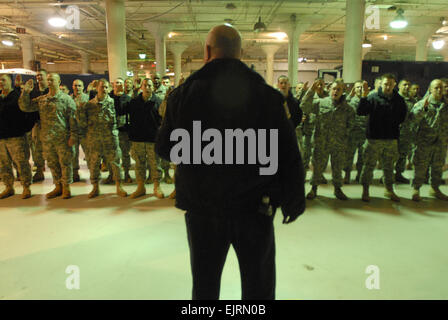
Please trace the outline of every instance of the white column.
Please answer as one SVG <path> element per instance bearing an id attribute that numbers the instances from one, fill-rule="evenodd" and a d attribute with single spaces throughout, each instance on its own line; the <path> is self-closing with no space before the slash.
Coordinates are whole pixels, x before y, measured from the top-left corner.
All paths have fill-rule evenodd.
<path id="1" fill-rule="evenodd" d="M 161 76 L 165 75 L 166 71 L 166 42 L 165 38 L 171 30 L 172 26 L 168 24 L 164 24 L 156 22 L 149 22 L 143 24 L 151 33 L 155 39 L 155 55 L 157 64 L 156 65 L 156 72 L 160 73 Z"/>
<path id="2" fill-rule="evenodd" d="M 172 43 L 169 48 L 172 53 L 173 53 L 174 61 L 174 75 L 175 73 L 174 80 L 174 86 L 178 86 L 180 78 L 182 72 L 181 67 L 181 59 L 182 53 L 186 50 L 188 46 L 186 44 L 178 43 Z"/>
<path id="3" fill-rule="evenodd" d="M 411 34 L 415 37 L 417 41 L 416 48 L 416 54 L 415 61 L 427 61 L 428 51 L 428 41 L 431 37 L 440 27 L 440 25 L 427 24 L 414 27 L 410 27 L 408 28 Z"/>
<path id="4" fill-rule="evenodd" d="M 289 42 L 288 43 L 288 75 L 291 87 L 296 87 L 298 80 L 298 68 L 299 46 L 299 42 L 300 36 L 310 25 L 309 23 L 299 24 L 295 21 L 291 21 L 289 25 L 285 28 L 287 33 Z"/>
<path id="5" fill-rule="evenodd" d="M 345 82 L 352 83 L 360 79 L 362 74 L 362 52 L 363 30 L 365 11 L 365 0 L 346 0 L 346 23 L 344 45 L 343 68 L 343 77 Z"/>
<path id="6" fill-rule="evenodd" d="M 21 42 L 22 51 L 23 63 L 23 68 L 28 69 L 32 69 L 32 61 L 34 61 L 34 45 L 32 36 L 28 35 L 22 35 L 24 36 L 20 36 Z"/>
<path id="7" fill-rule="evenodd" d="M 126 77 L 127 67 L 127 53 L 126 38 L 125 15 L 125 9 L 124 0 L 106 0 L 106 22 L 107 36 L 108 58 L 108 68 L 110 81 L 114 81 L 118 77 Z"/>
<path id="8" fill-rule="evenodd" d="M 90 69 L 90 58 L 89 54 L 83 51 L 79 51 L 81 58 L 81 74 L 88 74 Z"/>
<path id="9" fill-rule="evenodd" d="M 266 55 L 266 77 L 265 79 L 267 84 L 273 86 L 274 82 L 274 56 L 280 47 L 280 45 L 272 44 L 268 44 L 266 45 L 262 45 L 261 49 L 262 48 Z"/>

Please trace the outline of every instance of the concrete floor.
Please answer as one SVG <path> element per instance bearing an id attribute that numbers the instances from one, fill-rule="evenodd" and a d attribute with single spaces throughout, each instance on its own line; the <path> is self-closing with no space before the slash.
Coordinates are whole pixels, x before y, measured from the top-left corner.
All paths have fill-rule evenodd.
<path id="1" fill-rule="evenodd" d="M 56 199 L 46 201 L 44 194 L 52 189 L 49 170 L 45 174 L 47 179 L 42 183 L 32 185 L 33 198 L 21 201 L 20 194 L 0 201 L 0 299 L 191 299 L 191 281 L 189 255 L 183 213 L 174 208 L 174 200 L 159 200 L 150 195 L 137 200 L 119 198 L 113 194 L 115 186 L 101 186 L 102 195 L 96 199 L 86 199 L 90 188 L 87 169 L 83 168 L 81 174 L 82 181 L 72 185 L 73 198 L 68 200 Z M 422 188 L 423 202 L 415 203 L 410 200 L 411 186 L 397 186 L 397 194 L 406 198 L 399 205 L 383 198 L 383 187 L 375 184 L 371 189 L 372 201 L 367 205 L 360 200 L 361 190 L 359 185 L 344 186 L 347 195 L 356 200 L 344 202 L 334 199 L 331 185 L 320 187 L 318 199 L 307 203 L 307 211 L 291 225 L 281 225 L 281 212 L 277 212 L 275 223 L 277 254 L 277 299 L 448 299 L 448 255 L 446 249 L 448 242 L 448 203 L 428 198 L 428 185 Z M 240 299 L 240 281 L 237 259 L 231 248 L 222 278 L 221 299 Z M 74 274 L 66 273 L 67 267 L 75 265 L 80 270 L 80 289 L 68 290 L 65 281 Z M 366 289 L 366 279 L 371 275 L 365 271 L 370 264 L 379 267 L 379 289 Z M 167 195 L 173 190 L 173 185 L 161 185 Z M 125 185 L 125 190 L 132 193 L 135 185 Z M 21 186 L 16 181 L 16 193 L 21 194 Z M 442 191 L 448 194 L 448 186 L 443 186 Z M 147 185 L 147 191 L 151 192 L 151 185 Z M 380 172 L 375 172 L 375 177 L 379 178 Z"/>

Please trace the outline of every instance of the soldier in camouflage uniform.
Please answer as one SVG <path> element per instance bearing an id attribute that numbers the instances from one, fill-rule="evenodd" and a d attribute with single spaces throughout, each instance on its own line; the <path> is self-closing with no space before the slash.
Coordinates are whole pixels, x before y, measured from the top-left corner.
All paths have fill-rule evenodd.
<path id="1" fill-rule="evenodd" d="M 409 97 L 413 103 L 414 105 L 419 101 L 421 100 L 421 97 L 419 93 L 420 87 L 418 84 L 415 83 L 411 85 L 409 92 Z M 415 144 L 413 139 L 411 142 L 411 149 L 408 155 L 408 163 L 406 167 L 407 170 L 412 170 L 413 168 L 413 156 L 415 149 Z M 417 133 L 416 130 L 415 122 L 411 121 L 411 133 L 414 138 L 415 138 Z"/>
<path id="2" fill-rule="evenodd" d="M 448 100 L 443 95 L 443 90 L 444 86 L 442 80 L 436 79 L 431 82 L 430 89 L 430 95 L 417 103 L 414 107 L 412 111 L 417 128 L 416 148 L 413 160 L 414 160 L 415 174 L 413 182 L 414 193 L 411 200 L 418 201 L 422 200 L 419 193 L 420 186 L 424 183 L 428 169 L 430 168 L 431 181 L 430 181 L 432 189 L 430 195 L 442 200 L 448 201 L 448 196 L 442 193 L 439 188 L 442 181 L 442 169 L 444 164 L 447 151 L 448 141 Z"/>
<path id="3" fill-rule="evenodd" d="M 80 107 L 89 101 L 89 95 L 83 92 L 84 88 L 84 84 L 82 80 L 76 79 L 78 80 L 74 80 L 72 87 L 73 89 L 73 93 L 72 97 L 76 105 L 76 118 L 79 119 L 79 114 L 78 114 Z M 73 182 L 77 182 L 80 181 L 79 170 L 80 169 L 79 162 L 79 146 L 81 145 L 85 155 L 86 146 L 84 138 L 81 142 L 82 137 L 85 137 L 85 133 L 79 132 L 79 138 L 75 145 L 75 150 L 73 164 Z"/>
<path id="4" fill-rule="evenodd" d="M 409 90 L 411 85 L 410 80 L 404 79 L 399 82 L 399 93 L 404 100 L 407 106 L 407 115 L 405 119 L 400 126 L 400 136 L 398 140 L 398 159 L 396 163 L 395 170 L 395 181 L 402 183 L 409 184 L 410 181 L 402 175 L 402 174 L 406 168 L 406 163 L 408 155 L 412 152 L 412 141 L 414 141 L 414 137 L 412 127 L 412 115 L 411 111 L 415 103 L 413 99 L 409 97 Z"/>
<path id="5" fill-rule="evenodd" d="M 340 81 L 335 81 L 330 88 L 330 96 L 322 99 L 313 99 L 317 88 L 321 83 L 317 79 L 305 95 L 302 102 L 303 111 L 308 114 L 312 113 L 316 115 L 315 129 L 313 137 L 314 144 L 313 159 L 313 174 L 311 180 L 312 189 L 307 195 L 307 199 L 312 200 L 317 196 L 317 190 L 319 183 L 319 178 L 324 170 L 330 156 L 331 156 L 331 162 L 334 191 L 335 196 L 341 200 L 348 200 L 347 196 L 342 192 L 342 171 L 345 164 L 347 146 L 349 134 L 353 126 L 355 116 L 355 112 L 348 104 L 342 95 L 344 90 L 344 83 Z"/>
<path id="6" fill-rule="evenodd" d="M 22 199 L 31 197 L 30 185 L 31 183 L 31 168 L 29 162 L 30 153 L 28 143 L 26 137 L 26 132 L 30 130 L 34 122 L 29 122 L 27 118 L 27 114 L 21 111 L 18 104 L 20 94 L 19 90 L 14 90 L 11 85 L 11 78 L 6 74 L 0 75 L 0 88 L 1 92 L 0 99 L 0 177 L 6 187 L 4 191 L 0 194 L 0 200 L 8 197 L 14 195 L 14 178 L 12 168 L 12 163 L 17 164 L 17 169 L 20 176 L 23 188 Z"/>
<path id="7" fill-rule="evenodd" d="M 49 94 L 31 100 L 29 94 L 33 88 L 32 82 L 28 81 L 23 88 L 22 93 L 19 99 L 19 105 L 21 110 L 27 112 L 32 112 L 39 111 L 41 126 L 40 136 L 43 147 L 44 156 L 50 168 L 56 188 L 45 196 L 49 199 L 62 195 L 63 200 L 71 197 L 70 186 L 73 180 L 73 173 L 72 169 L 74 146 L 78 138 L 77 133 L 77 123 L 75 117 L 76 105 L 72 98 L 66 94 L 61 92 L 59 88 L 60 83 L 60 79 L 59 75 L 55 73 L 50 73 L 47 78 L 49 87 Z"/>
<path id="8" fill-rule="evenodd" d="M 365 116 L 355 115 L 354 125 L 349 135 L 346 163 L 344 168 L 345 174 L 344 183 L 349 184 L 350 182 L 350 176 L 353 165 L 354 157 L 357 151 L 357 160 L 356 164 L 357 174 L 355 179 L 359 184 L 362 169 L 363 161 L 363 154 L 364 150 L 363 147 L 366 141 L 366 135 L 367 117 Z M 355 82 L 352 90 L 350 94 L 347 98 L 347 101 L 353 109 L 355 113 L 359 104 L 362 93 L 362 81 Z"/>
<path id="9" fill-rule="evenodd" d="M 116 185 L 116 194 L 122 197 L 126 197 L 127 193 L 122 188 L 121 181 L 122 172 L 120 164 L 120 153 L 116 113 L 114 101 L 109 95 L 108 92 L 110 85 L 106 79 L 99 79 L 97 87 L 97 96 L 82 106 L 79 111 L 79 125 L 81 132 L 86 134 L 87 153 L 88 163 L 90 174 L 90 180 L 93 186 L 92 190 L 87 197 L 92 198 L 98 196 L 100 192 L 99 187 L 100 167 L 101 157 L 104 157 L 107 163 L 111 168 Z"/>
<path id="10" fill-rule="evenodd" d="M 162 102 L 165 98 L 168 89 L 169 88 L 162 83 L 162 79 L 160 73 L 155 73 L 152 78 L 152 81 L 154 89 L 154 94 L 159 97 L 159 98 Z M 169 162 L 165 160 L 160 158 L 156 155 L 157 157 L 157 162 L 160 166 L 163 171 L 164 175 L 163 176 L 162 181 L 168 184 L 172 184 L 173 180 L 169 174 L 170 164 Z M 159 175 L 162 176 L 162 172 L 159 168 Z"/>
<path id="11" fill-rule="evenodd" d="M 407 107 L 402 97 L 397 93 L 393 91 L 396 85 L 395 75 L 389 74 L 385 74 L 382 78 L 381 86 L 378 91 L 370 94 L 367 82 L 364 81 L 362 97 L 357 110 L 358 115 L 368 116 L 368 121 L 366 134 L 367 142 L 364 151 L 364 162 L 360 179 L 363 186 L 362 200 L 366 202 L 370 201 L 369 190 L 369 186 L 372 182 L 374 169 L 379 158 L 381 158 L 382 162 L 386 188 L 384 196 L 392 200 L 397 202 L 401 200 L 395 193 L 393 189 L 394 177 L 393 170 L 395 161 L 398 153 L 397 140 L 399 137 L 399 125 L 406 119 Z"/>
<path id="12" fill-rule="evenodd" d="M 122 110 L 119 110 L 119 114 L 125 114 L 129 115 L 129 137 L 132 142 L 131 151 L 131 155 L 135 162 L 135 168 L 136 178 L 138 185 L 137 190 L 131 194 L 131 198 L 136 198 L 146 194 L 145 184 L 146 172 L 147 167 L 149 164 L 151 176 L 154 182 L 154 195 L 159 198 L 164 198 L 164 195 L 160 188 L 160 177 L 157 168 L 156 154 L 154 150 L 156 134 L 161 123 L 161 117 L 158 112 L 161 102 L 160 98 L 153 93 L 153 84 L 151 80 L 147 78 L 142 81 L 141 88 L 142 93 L 131 100 L 128 104 L 124 105 Z"/>

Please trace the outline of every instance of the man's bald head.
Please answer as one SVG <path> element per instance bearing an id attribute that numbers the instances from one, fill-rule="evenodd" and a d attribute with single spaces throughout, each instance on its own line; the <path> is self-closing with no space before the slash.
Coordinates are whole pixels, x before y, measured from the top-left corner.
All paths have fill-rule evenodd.
<path id="1" fill-rule="evenodd" d="M 226 25 L 220 25 L 211 29 L 207 37 L 205 46 L 204 51 L 204 60 L 206 63 L 218 58 L 228 58 L 241 59 L 241 37 L 238 31 L 234 28 L 230 26 Z"/>

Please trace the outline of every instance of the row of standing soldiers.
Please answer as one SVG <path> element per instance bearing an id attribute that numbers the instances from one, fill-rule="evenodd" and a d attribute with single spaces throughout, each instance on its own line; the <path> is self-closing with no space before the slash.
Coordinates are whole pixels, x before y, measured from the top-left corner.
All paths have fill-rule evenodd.
<path id="1" fill-rule="evenodd" d="M 108 166 L 111 174 L 107 180 L 114 179 L 118 196 L 128 196 L 122 188 L 123 173 L 121 161 L 125 170 L 125 180 L 129 180 L 130 154 L 135 161 L 135 169 L 138 188 L 131 196 L 135 198 L 145 194 L 146 170 L 150 169 L 151 179 L 154 183 L 154 195 L 159 198 L 164 197 L 160 184 L 162 174 L 159 168 L 160 159 L 155 155 L 154 148 L 155 137 L 163 115 L 163 99 L 169 88 L 160 84 L 160 75 L 156 74 L 153 78 L 157 84 L 157 88 L 151 79 L 144 79 L 138 88 L 130 94 L 123 93 L 124 80 L 120 78 L 115 81 L 113 93 L 109 94 L 111 87 L 106 79 L 99 80 L 92 96 L 83 92 L 84 86 L 81 80 L 75 80 L 73 84 L 74 93 L 71 97 L 60 89 L 60 76 L 55 73 L 47 74 L 43 71 L 38 74 L 39 87 L 35 88 L 32 80 L 27 81 L 24 85 L 13 88 L 11 78 L 7 75 L 0 76 L 0 89 L 2 93 L 0 99 L 0 176 L 6 187 L 0 195 L 0 199 L 8 197 L 14 194 L 12 166 L 16 166 L 23 188 L 22 199 L 31 197 L 30 184 L 43 179 L 43 168 L 46 160 L 52 175 L 55 188 L 45 196 L 49 199 L 60 196 L 65 199 L 71 198 L 70 184 L 75 180 L 79 181 L 79 145 L 83 148 L 90 173 L 90 179 L 93 186 L 88 198 L 99 196 L 100 163 L 102 159 Z M 31 168 L 29 162 L 31 148 L 33 160 L 37 168 L 36 174 L 31 178 Z M 162 162 L 166 183 L 169 179 L 169 163 Z M 33 135 L 29 134 L 33 127 Z"/>
<path id="2" fill-rule="evenodd" d="M 378 161 L 385 174 L 381 179 L 385 186 L 385 196 L 394 201 L 400 201 L 393 188 L 394 182 L 407 183 L 411 182 L 403 176 L 406 166 L 407 157 L 413 163 L 415 172 L 412 184 L 414 190 L 412 198 L 415 202 L 421 200 L 419 189 L 428 179 L 431 186 L 430 195 L 442 200 L 448 200 L 447 196 L 438 189 L 444 182 L 442 178 L 448 144 L 448 79 L 433 79 L 425 97 L 410 96 L 411 82 L 403 79 L 398 85 L 398 91 L 394 90 L 397 84 L 395 76 L 387 74 L 376 80 L 375 90 L 371 91 L 366 81 L 357 81 L 349 93 L 345 91 L 345 83 L 339 78 L 326 89 L 323 79 L 317 79 L 309 89 L 307 84 L 298 86 L 295 97 L 288 90 L 284 93 L 292 120 L 299 109 L 303 116 L 302 121 L 293 121 L 296 131 L 306 170 L 311 158 L 313 172 L 310 183 L 312 187 L 306 198 L 312 201 L 317 195 L 318 186 L 326 182 L 323 174 L 330 158 L 335 197 L 342 200 L 348 199 L 341 189 L 344 182 L 349 183 L 355 154 L 358 153 L 356 167 L 357 171 L 356 180 L 363 185 L 362 201 L 370 201 L 369 188 L 373 180 L 373 173 Z M 278 87 L 282 92 L 283 84 L 287 78 L 283 76 L 278 79 Z M 345 179 L 341 176 L 345 170 Z"/>

